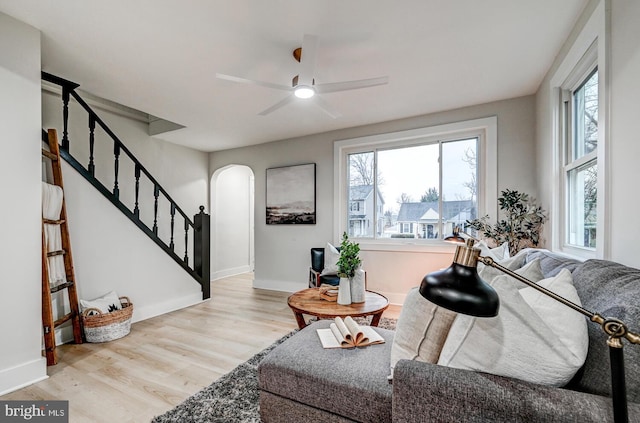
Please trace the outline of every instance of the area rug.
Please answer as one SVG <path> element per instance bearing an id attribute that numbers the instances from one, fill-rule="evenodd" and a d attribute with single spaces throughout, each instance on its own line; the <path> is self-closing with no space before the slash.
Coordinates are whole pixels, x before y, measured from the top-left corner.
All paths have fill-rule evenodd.
<path id="1" fill-rule="evenodd" d="M 164 414 L 154 418 L 151 423 L 203 423 L 207 422 L 218 423 L 260 423 L 258 407 L 259 397 L 257 374 L 257 368 L 262 359 L 274 348 L 297 331 L 293 331 L 275 342 L 229 372 L 207 387 L 190 397 L 173 409 Z M 396 320 L 382 317 L 378 327 L 395 330 Z"/>

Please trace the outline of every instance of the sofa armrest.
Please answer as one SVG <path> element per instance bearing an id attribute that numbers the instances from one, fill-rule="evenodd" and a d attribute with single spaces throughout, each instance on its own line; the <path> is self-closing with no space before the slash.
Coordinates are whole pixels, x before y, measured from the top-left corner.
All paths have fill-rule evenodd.
<path id="1" fill-rule="evenodd" d="M 409 360 L 402 360 L 395 367 L 393 381 L 392 417 L 394 422 L 573 422 L 604 422 L 613 421 L 613 412 L 610 398 L 559 388 L 548 387 L 513 379 L 489 374 L 458 369 Z M 640 408 L 639 404 L 629 404 L 630 421 L 636 421 Z"/>

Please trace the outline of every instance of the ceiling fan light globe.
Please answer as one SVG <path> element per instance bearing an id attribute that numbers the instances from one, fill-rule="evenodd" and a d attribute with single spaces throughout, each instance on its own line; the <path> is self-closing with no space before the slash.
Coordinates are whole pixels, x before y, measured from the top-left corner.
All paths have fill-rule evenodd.
<path id="1" fill-rule="evenodd" d="M 305 85 L 301 85 L 297 87 L 296 87 L 294 91 L 294 93 L 297 98 L 306 99 L 313 97 L 315 94 L 315 90 L 311 87 Z"/>

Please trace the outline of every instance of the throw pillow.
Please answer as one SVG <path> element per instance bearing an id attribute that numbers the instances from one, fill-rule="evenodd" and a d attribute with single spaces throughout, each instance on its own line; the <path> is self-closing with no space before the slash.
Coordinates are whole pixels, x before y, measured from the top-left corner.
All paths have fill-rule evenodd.
<path id="1" fill-rule="evenodd" d="M 109 312 L 122 309 L 122 306 L 119 298 L 115 291 L 112 291 L 100 297 L 92 300 L 80 300 L 80 303 L 82 311 L 91 308 L 95 308 L 99 310 L 103 313 L 109 313 Z M 91 315 L 97 314 L 99 313 L 91 312 L 88 314 Z"/>
<path id="2" fill-rule="evenodd" d="M 321 274 L 322 276 L 327 275 L 337 275 L 339 271 L 338 262 L 340 257 L 340 253 L 331 243 L 327 242 L 325 249 L 324 256 L 324 268 Z"/>
<path id="3" fill-rule="evenodd" d="M 521 267 L 515 267 L 518 265 L 517 260 L 518 256 L 514 256 L 514 257 L 498 262 L 497 263 L 534 282 L 537 282 L 545 278 L 542 272 L 540 260 L 536 259 Z M 504 273 L 496 268 L 489 266 L 483 266 L 483 268 L 478 270 L 478 276 L 492 286 L 496 278 L 501 277 L 506 277 L 519 289 L 528 287 L 528 285 Z"/>
<path id="4" fill-rule="evenodd" d="M 488 244 L 483 240 L 482 240 L 474 245 L 481 250 L 481 256 L 485 256 L 490 257 L 496 261 L 499 261 L 510 257 L 509 249 L 507 241 L 501 245 L 495 248 L 489 248 Z"/>
<path id="5" fill-rule="evenodd" d="M 439 355 L 450 328 L 454 320 L 456 313 L 435 305 L 421 296 L 417 287 L 410 290 L 406 298 L 396 325 L 396 329 L 392 346 L 390 364 L 392 377 L 394 367 L 399 360 L 404 359 L 421 361 L 435 364 L 438 360 Z"/>
<path id="6" fill-rule="evenodd" d="M 506 276 L 495 278 L 493 285 L 500 297 L 501 303 L 499 315 L 493 318 L 477 318 L 460 314 L 456 317 L 442 350 L 438 364 L 458 368 L 490 373 L 550 386 L 563 386 L 569 382 L 585 361 L 588 346 L 587 323 L 585 317 L 530 287 L 519 290 Z M 568 270 L 564 270 L 555 277 L 539 281 L 540 286 L 553 287 L 554 291 L 577 304 L 581 304 L 574 287 L 571 274 Z"/>

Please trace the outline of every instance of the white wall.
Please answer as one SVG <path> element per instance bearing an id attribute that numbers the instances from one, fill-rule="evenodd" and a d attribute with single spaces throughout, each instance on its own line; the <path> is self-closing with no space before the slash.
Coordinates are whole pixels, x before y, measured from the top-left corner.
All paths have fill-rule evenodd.
<path id="1" fill-rule="evenodd" d="M 202 301 L 201 289 L 198 283 L 72 168 L 64 162 L 63 170 L 74 264 L 80 299 L 91 299 L 115 289 L 118 294 L 128 296 L 134 304 L 134 322 Z M 93 107 L 98 115 L 142 163 L 191 219 L 199 211 L 198 206 L 208 204 L 208 169 L 207 154 L 150 137 L 147 132 L 147 125 L 140 121 Z M 87 113 L 73 101 L 70 108 L 70 152 L 83 164 L 88 164 L 89 157 Z M 113 187 L 114 175 L 113 143 L 101 129 L 97 129 L 95 147 L 96 175 L 109 190 Z M 42 127 L 58 129 L 58 139 L 62 139 L 62 103 L 60 97 L 48 91 L 42 91 Z M 119 171 L 120 198 L 132 211 L 135 205 L 134 184 L 134 166 L 121 153 Z M 153 227 L 154 215 L 153 185 L 141 177 L 139 204 L 141 218 L 149 227 Z M 170 241 L 170 204 L 161 198 L 159 202 L 158 223 L 160 237 L 168 245 Z M 185 255 L 184 222 L 176 213 L 174 231 L 175 252 L 181 257 Z M 189 231 L 187 247 L 189 262 L 193 263 L 193 231 Z"/>
<path id="2" fill-rule="evenodd" d="M 249 167 L 232 165 L 216 171 L 212 176 L 211 185 L 212 219 L 211 224 L 212 256 L 211 260 L 212 278 L 214 280 L 233 275 L 253 271 L 254 190 L 254 175 Z"/>
<path id="3" fill-rule="evenodd" d="M 610 190 L 611 236 L 611 259 L 640 268 L 640 257 L 638 253 L 638 210 L 640 210 L 640 201 L 635 184 L 640 178 L 640 169 L 638 162 L 640 151 L 638 116 L 640 96 L 640 42 L 640 24 L 640 2 L 633 0 L 616 0 L 612 2 L 611 25 L 611 91 L 610 158 L 611 179 L 608 186 Z"/>
<path id="4" fill-rule="evenodd" d="M 2 290 L 0 297 L 0 335 L 2 342 L 0 353 L 0 395 L 46 377 L 46 362 L 41 355 L 42 324 L 41 317 L 41 212 L 40 163 L 40 31 L 0 13 L 0 125 L 2 137 L 3 161 L 0 171 L 0 191 L 2 195 L 0 217 L 3 227 L 0 245 L 0 283 Z"/>
<path id="5" fill-rule="evenodd" d="M 333 182 L 333 142 L 338 140 L 423 127 L 491 116 L 498 116 L 498 190 L 509 188 L 524 191 L 536 196 L 535 131 L 535 97 L 530 96 L 361 127 L 341 130 L 249 147 L 209 153 L 209 168 L 212 173 L 230 164 L 242 164 L 250 167 L 255 175 L 255 287 L 291 291 L 304 288 L 307 284 L 308 269 L 310 262 L 310 248 L 324 246 L 327 241 L 338 242 L 341 235 L 333 233 Z M 265 225 L 265 174 L 267 168 L 316 162 L 317 225 Z M 453 247 L 444 247 L 439 251 L 429 253 L 417 252 L 363 251 L 361 255 L 367 273 L 369 288 L 384 293 L 392 302 L 402 303 L 407 290 L 419 284 L 425 273 L 450 265 Z"/>
<path id="6" fill-rule="evenodd" d="M 608 199 L 605 205 L 610 215 L 610 233 L 601 234 L 609 237 L 609 247 L 603 257 L 635 267 L 640 267 L 640 257 L 637 253 L 637 212 L 640 208 L 640 198 L 633 189 L 633 184 L 640 176 L 637 160 L 640 155 L 640 144 L 638 140 L 638 100 L 640 96 L 640 82 L 637 77 L 640 73 L 640 46 L 637 41 L 640 37 L 640 26 L 636 25 L 640 17 L 640 2 L 629 0 L 614 0 L 603 3 L 610 6 L 610 48 L 607 68 L 610 79 L 609 93 L 610 105 L 609 137 L 605 140 L 608 159 L 606 163 Z M 558 171 L 554 166 L 553 125 L 550 94 L 551 90 L 550 80 L 594 10 L 599 6 L 600 1 L 594 0 L 589 4 L 537 92 L 537 154 L 539 166 L 538 183 L 543 202 L 558 207 L 554 202 L 554 197 Z M 552 224 L 545 226 L 545 234 L 549 238 Z M 599 192 L 599 201 L 605 197 Z"/>
<path id="7" fill-rule="evenodd" d="M 63 172 L 70 236 L 79 297 L 83 299 L 92 299 L 114 290 L 120 295 L 128 296 L 134 305 L 133 322 L 138 321 L 200 302 L 202 299 L 201 286 L 147 236 L 69 165 L 63 161 Z"/>

